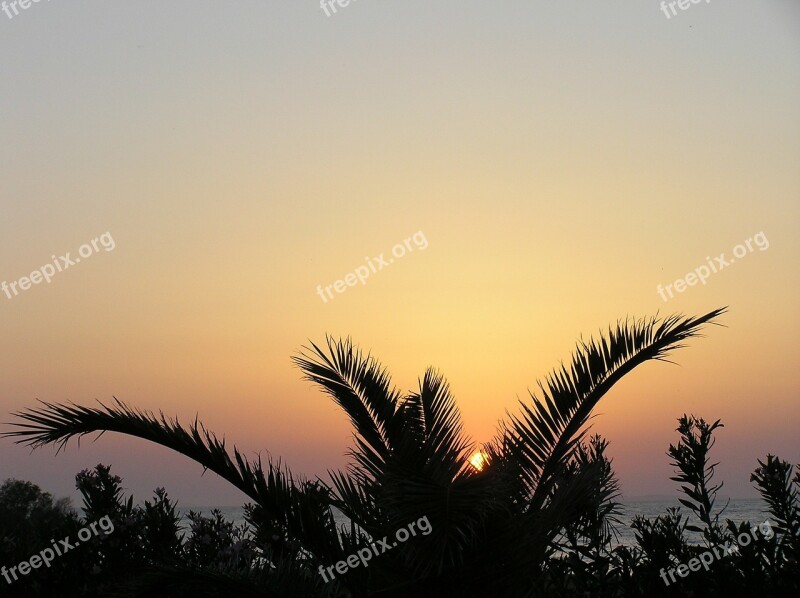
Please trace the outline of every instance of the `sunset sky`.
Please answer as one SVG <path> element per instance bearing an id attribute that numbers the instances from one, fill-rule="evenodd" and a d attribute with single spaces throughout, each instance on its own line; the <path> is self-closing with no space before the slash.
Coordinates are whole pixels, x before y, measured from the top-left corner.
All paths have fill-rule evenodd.
<path id="1" fill-rule="evenodd" d="M 40 400 L 84 404 L 117 399 L 190 422 L 196 417 L 249 455 L 281 457 L 295 473 L 313 476 L 344 466 L 351 433 L 347 419 L 326 395 L 303 380 L 289 359 L 307 342 L 348 335 L 388 367 L 398 388 L 411 389 L 429 365 L 446 375 L 462 411 L 466 433 L 478 443 L 492 439 L 498 421 L 584 338 L 623 318 L 678 312 L 697 315 L 728 304 L 722 323 L 672 356 L 679 365 L 651 362 L 626 377 L 600 404 L 592 428 L 605 436 L 626 496 L 676 495 L 666 451 L 683 412 L 725 422 L 713 454 L 725 496 L 755 497 L 748 476 L 767 452 L 800 463 L 800 4 L 794 0 L 701 2 L 667 19 L 656 1 L 487 2 L 357 1 L 327 17 L 315 0 L 220 3 L 206 0 L 114 3 L 56 0 L 33 4 L 11 20 L 0 11 L 0 282 L 12 283 L 107 232 L 115 244 L 10 298 L 0 290 L 0 422 Z M 75 496 L 73 475 L 100 462 L 110 464 L 140 500 L 162 485 L 184 505 L 241 505 L 245 497 L 191 461 L 143 441 L 107 434 L 97 441 L 34 451 L 0 439 L 0 478 L 30 479 L 54 494 Z M 769 242 L 666 302 L 656 291 L 759 234 Z M 426 242 L 325 302 L 317 292 L 416 234 Z"/>

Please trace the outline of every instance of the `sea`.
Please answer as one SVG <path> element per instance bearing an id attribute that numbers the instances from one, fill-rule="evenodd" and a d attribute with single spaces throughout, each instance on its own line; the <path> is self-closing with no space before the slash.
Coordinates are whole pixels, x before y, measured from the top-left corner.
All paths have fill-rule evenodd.
<path id="1" fill-rule="evenodd" d="M 639 500 L 622 500 L 617 517 L 619 523 L 615 524 L 616 538 L 611 542 L 615 545 L 635 546 L 634 533 L 630 525 L 634 518 L 639 515 L 649 519 L 665 514 L 668 507 L 680 507 L 683 514 L 691 514 L 690 523 L 697 523 L 690 511 L 674 499 L 643 499 Z M 737 523 L 749 522 L 753 525 L 757 525 L 769 519 L 766 505 L 761 499 L 730 499 L 719 520 L 724 524 L 727 518 Z M 190 509 L 207 515 L 215 508 L 222 512 L 226 519 L 233 521 L 236 526 L 245 525 L 243 507 L 194 507 Z M 686 535 L 690 542 L 700 544 L 702 540 L 700 534 L 686 531 Z M 334 517 L 338 524 L 347 524 L 349 520 L 341 513 L 335 512 Z M 715 512 L 726 504 L 727 500 L 718 498 L 715 507 Z"/>

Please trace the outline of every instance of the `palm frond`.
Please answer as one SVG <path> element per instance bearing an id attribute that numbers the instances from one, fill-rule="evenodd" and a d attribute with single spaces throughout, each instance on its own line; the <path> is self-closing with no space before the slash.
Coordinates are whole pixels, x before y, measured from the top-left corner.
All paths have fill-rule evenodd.
<path id="1" fill-rule="evenodd" d="M 461 474 L 474 473 L 467 460 L 473 443 L 463 435 L 463 428 L 460 413 L 447 383 L 441 374 L 429 368 L 420 382 L 418 391 L 408 395 L 402 403 L 400 411 L 406 419 L 402 440 L 397 452 L 396 464 L 415 474 L 424 476 L 445 483 L 450 483 Z"/>
<path id="2" fill-rule="evenodd" d="M 369 355 L 364 356 L 360 350 L 354 347 L 350 339 L 335 341 L 329 335 L 326 339 L 327 352 L 312 342 L 309 347 L 304 347 L 298 355 L 292 358 L 294 362 L 305 374 L 305 379 L 321 386 L 348 415 L 355 429 L 357 450 L 352 453 L 360 465 L 374 475 L 378 474 L 387 460 L 400 434 L 402 422 L 397 413 L 400 394 L 392 387 L 389 373 Z"/>
<path id="3" fill-rule="evenodd" d="M 599 400 L 625 375 L 637 366 L 649 360 L 666 360 L 670 352 L 684 346 L 683 341 L 698 335 L 703 325 L 716 323 L 715 319 L 727 310 L 723 307 L 696 318 L 674 315 L 661 320 L 657 318 L 619 322 L 615 328 L 609 328 L 607 335 L 581 343 L 573 356 L 570 369 L 563 365 L 538 384 L 542 397 L 531 393 L 532 407 L 521 402 L 522 414 L 510 416 L 510 422 L 503 425 L 495 446 L 504 446 L 509 449 L 519 467 L 527 488 L 531 493 L 530 508 L 541 508 L 548 493 L 552 477 L 558 468 L 569 456 L 583 436 L 582 430 Z"/>
<path id="4" fill-rule="evenodd" d="M 69 441 L 96 432 L 116 432 L 150 441 L 173 450 L 192 459 L 232 484 L 262 507 L 267 518 L 275 523 L 288 536 L 303 540 L 308 548 L 327 558 L 340 554 L 333 518 L 325 503 L 307 482 L 297 482 L 287 468 L 269 461 L 265 472 L 260 457 L 252 462 L 246 459 L 236 447 L 229 453 L 224 439 L 220 439 L 196 420 L 188 429 L 183 427 L 178 420 L 132 408 L 115 398 L 116 406 L 107 406 L 100 402 L 100 409 L 72 404 L 60 405 L 40 401 L 42 407 L 15 413 L 22 421 L 11 423 L 19 429 L 0 434 L 35 448 L 53 443 L 62 451 Z M 315 505 L 309 508 L 309 501 Z"/>

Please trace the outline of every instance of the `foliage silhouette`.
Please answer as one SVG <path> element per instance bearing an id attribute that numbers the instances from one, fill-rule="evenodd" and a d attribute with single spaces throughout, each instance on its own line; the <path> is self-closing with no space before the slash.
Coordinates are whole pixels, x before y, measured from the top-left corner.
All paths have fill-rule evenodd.
<path id="1" fill-rule="evenodd" d="M 598 437 L 587 440 L 587 426 L 594 407 L 622 377 L 647 360 L 663 361 L 726 311 L 720 308 L 697 318 L 679 316 L 622 321 L 599 338 L 580 342 L 570 362 L 547 376 L 516 414 L 507 414 L 494 439 L 482 447 L 488 460 L 480 471 L 468 463 L 476 445 L 464 435 L 460 414 L 445 379 L 433 368 L 425 372 L 416 390 L 404 394 L 395 388 L 387 371 L 370 355 L 362 353 L 351 341 L 328 338 L 323 346 L 312 343 L 292 359 L 306 378 L 324 390 L 343 410 L 355 429 L 350 463 L 344 471 L 329 471 L 330 482 L 300 478 L 279 462 L 247 459 L 196 421 L 185 428 L 177 420 L 131 408 L 120 401 L 99 408 L 48 403 L 17 414 L 16 430 L 4 434 L 36 448 L 50 443 L 62 450 L 71 438 L 111 430 L 155 442 L 187 456 L 226 479 L 250 498 L 245 517 L 252 530 L 252 553 L 214 569 L 206 557 L 159 563 L 156 555 L 150 555 L 148 572 L 137 577 L 138 593 L 168 586 L 174 596 L 197 588 L 224 587 L 227 578 L 232 595 L 381 596 L 438 595 L 481 596 L 573 595 L 581 590 L 595 593 L 648 591 L 636 578 L 656 565 L 665 566 L 692 553 L 683 534 L 687 524 L 677 510 L 653 522 L 635 522 L 639 547 L 611 550 L 618 486 L 605 451 L 607 443 Z M 706 456 L 716 427 L 694 419 L 683 421 L 682 442 L 669 450 L 689 505 L 706 525 L 709 544 L 728 536 L 711 514 L 715 492 Z M 374 540 L 389 536 L 421 516 L 429 517 L 433 533 L 404 542 L 364 567 L 353 568 L 326 584 L 317 572 L 346 558 Z M 786 530 L 796 530 L 797 514 L 788 507 L 796 497 L 776 496 L 775 508 L 786 515 Z M 166 514 L 160 534 L 168 544 L 173 538 Z M 351 522 L 336 529 L 334 510 L 340 510 Z M 171 512 L 162 496 L 160 514 Z M 774 562 L 783 564 L 784 550 Z"/>

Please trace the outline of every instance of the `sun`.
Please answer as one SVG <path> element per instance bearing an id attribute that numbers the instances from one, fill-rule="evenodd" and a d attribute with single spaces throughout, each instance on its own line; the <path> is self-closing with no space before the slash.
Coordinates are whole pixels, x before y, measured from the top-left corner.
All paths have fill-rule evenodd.
<path id="1" fill-rule="evenodd" d="M 469 461 L 472 466 L 478 471 L 482 471 L 488 462 L 488 454 L 484 451 L 477 451 L 470 457 Z"/>

